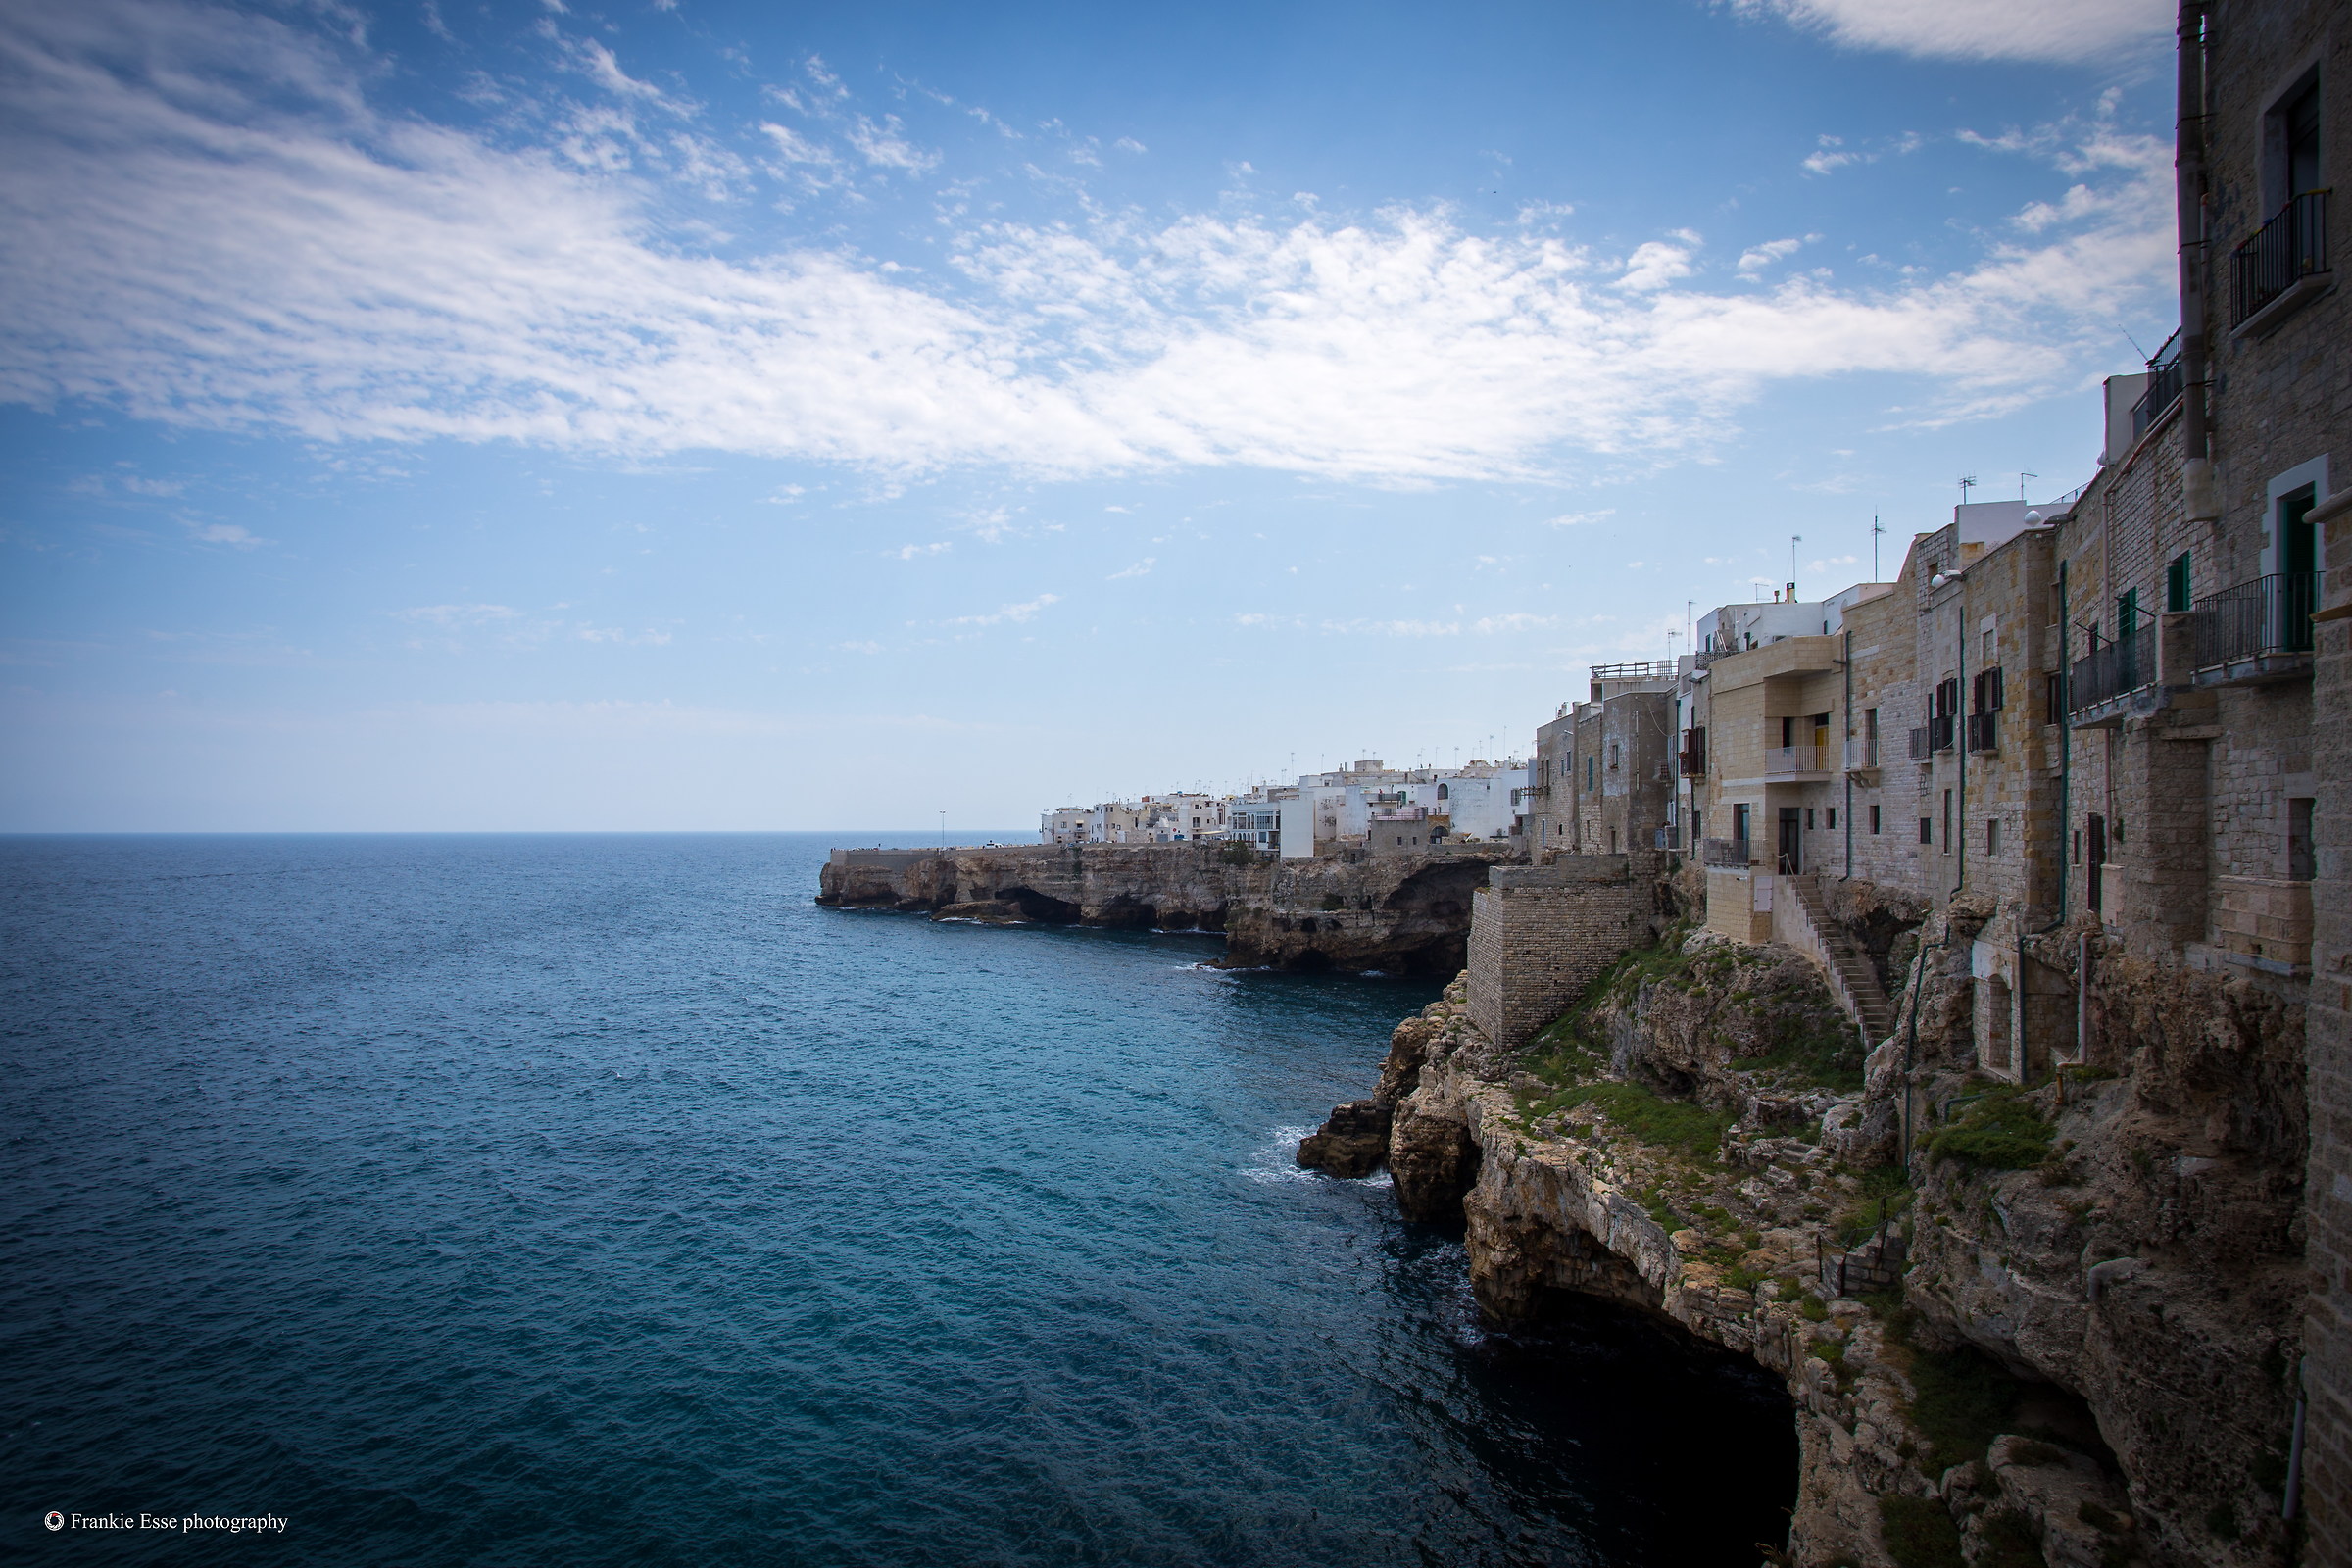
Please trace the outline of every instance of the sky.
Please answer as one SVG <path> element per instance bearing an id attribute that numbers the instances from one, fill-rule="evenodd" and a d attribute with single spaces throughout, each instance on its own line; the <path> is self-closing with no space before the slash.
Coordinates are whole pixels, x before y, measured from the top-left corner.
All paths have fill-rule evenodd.
<path id="1" fill-rule="evenodd" d="M 1810 599 L 1881 574 L 1961 497 L 2058 496 L 2095 469 L 2100 377 L 2133 369 L 2174 327 L 2169 11 L 2145 0 L 1651 0 L 1639 4 L 807 5 L 702 0 L 0 4 L 0 831 L 1028 829 L 1049 807 L 1277 778 L 1360 758 L 1438 765 L 1522 753 L 1595 663 L 1683 652 L 1692 613 L 1794 580 Z"/>

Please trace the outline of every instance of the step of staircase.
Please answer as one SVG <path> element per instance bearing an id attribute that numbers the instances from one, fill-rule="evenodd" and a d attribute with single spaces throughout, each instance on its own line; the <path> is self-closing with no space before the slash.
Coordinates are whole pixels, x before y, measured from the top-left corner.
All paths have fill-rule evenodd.
<path id="1" fill-rule="evenodd" d="M 1895 1011 L 1868 959 L 1860 953 L 1844 930 L 1830 915 L 1816 874 L 1791 879 L 1807 920 L 1830 958 L 1850 1006 L 1874 1046 L 1892 1032 Z"/>

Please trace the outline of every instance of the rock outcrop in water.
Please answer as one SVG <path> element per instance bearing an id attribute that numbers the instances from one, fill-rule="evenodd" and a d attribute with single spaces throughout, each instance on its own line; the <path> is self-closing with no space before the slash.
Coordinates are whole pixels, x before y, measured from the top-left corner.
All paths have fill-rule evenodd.
<path id="1" fill-rule="evenodd" d="M 1233 844 L 1188 843 L 1142 845 L 1017 846 L 891 853 L 862 863 L 840 853 L 823 868 L 817 902 L 830 906 L 929 913 L 933 918 L 1218 932 L 1226 938 L 1230 965 L 1449 974 L 1463 964 L 1473 892 L 1485 883 L 1491 865 L 1513 858 L 1509 851 L 1453 850 L 1434 855 L 1368 856 L 1360 852 L 1285 860 Z"/>
<path id="2" fill-rule="evenodd" d="M 1540 1320 L 1558 1292 L 1601 1297 L 1658 1314 L 1785 1377 L 1794 1402 L 1802 1461 L 1786 1562 L 1809 1565 L 2281 1565 L 2294 1545 L 2280 1513 L 2301 1275 L 2299 1227 L 2302 1096 L 2293 1018 L 2257 987 L 2102 956 L 2095 932 L 2051 933 L 2042 959 L 2062 968 L 2089 955 L 2090 1062 L 2034 1087 L 1974 1077 L 1969 942 L 1988 911 L 1961 905 L 1876 944 L 1904 956 L 1902 1017 L 1866 1059 L 1812 967 L 1786 950 L 1687 933 L 1631 956 L 1525 1050 L 1499 1053 L 1470 1020 L 1463 982 L 1396 1031 L 1377 1090 L 1300 1147 L 1302 1164 L 1362 1171 L 1373 1130 L 1385 1124 L 1396 1197 L 1407 1217 L 1462 1223 L 1480 1306 L 1501 1323 Z"/>

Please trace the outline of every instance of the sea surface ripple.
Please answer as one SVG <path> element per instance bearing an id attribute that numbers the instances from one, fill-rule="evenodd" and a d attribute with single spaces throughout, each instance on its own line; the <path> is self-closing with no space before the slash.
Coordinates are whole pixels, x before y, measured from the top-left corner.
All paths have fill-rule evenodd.
<path id="1" fill-rule="evenodd" d="M 982 927 L 813 907 L 823 834 L 14 838 L 0 841 L 0 1460 L 10 1553 L 62 1561 L 562 1564 L 1752 1564 L 1793 1478 L 1785 1416 L 1750 1379 L 1602 1315 L 1525 1340 L 1479 1331 L 1458 1237 L 1400 1223 L 1386 1186 L 1298 1173 L 1290 1144 L 1332 1103 L 1366 1092 L 1393 1022 L 1435 995 L 1417 982 L 1218 972 L 1214 938 Z M 46 1509 L 285 1516 L 282 1537 L 46 1534 Z"/>

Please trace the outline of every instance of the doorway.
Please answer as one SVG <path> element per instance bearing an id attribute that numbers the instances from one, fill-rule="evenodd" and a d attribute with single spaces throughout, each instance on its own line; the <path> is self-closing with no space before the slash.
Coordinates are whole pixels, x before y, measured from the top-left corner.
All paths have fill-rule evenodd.
<path id="1" fill-rule="evenodd" d="M 1801 873 L 1802 852 L 1802 837 L 1801 814 L 1798 808 L 1784 807 L 1778 809 L 1778 867 L 1781 875 L 1793 875 Z"/>

